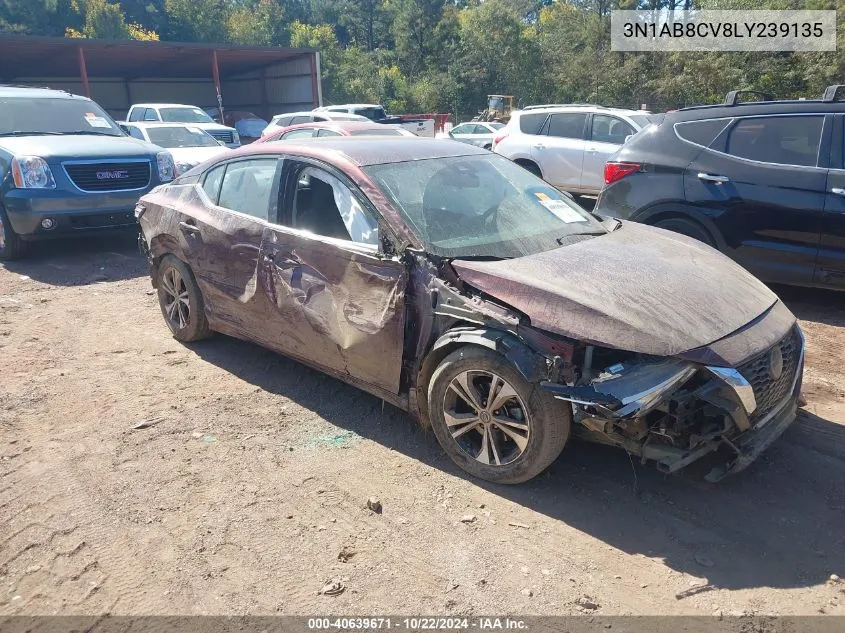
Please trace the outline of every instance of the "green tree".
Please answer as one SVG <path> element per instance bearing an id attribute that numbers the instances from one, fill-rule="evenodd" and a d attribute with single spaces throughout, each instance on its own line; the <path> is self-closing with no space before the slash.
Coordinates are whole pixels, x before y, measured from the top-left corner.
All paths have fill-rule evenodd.
<path id="1" fill-rule="evenodd" d="M 168 26 L 167 39 L 179 41 L 226 42 L 228 19 L 234 8 L 232 0 L 165 0 L 165 8 L 168 19 Z"/>
<path id="2" fill-rule="evenodd" d="M 245 0 L 229 16 L 227 24 L 228 38 L 232 43 L 264 46 L 285 45 L 289 43 L 289 34 L 285 22 L 285 9 L 280 0 Z"/>

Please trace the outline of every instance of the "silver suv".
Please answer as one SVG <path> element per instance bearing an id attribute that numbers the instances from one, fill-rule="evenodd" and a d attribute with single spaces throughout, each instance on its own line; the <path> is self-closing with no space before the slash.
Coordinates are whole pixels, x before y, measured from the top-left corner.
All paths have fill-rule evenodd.
<path id="1" fill-rule="evenodd" d="M 628 138 L 658 119 L 646 111 L 606 108 L 599 105 L 565 105 L 534 106 L 513 112 L 507 125 L 494 139 L 493 150 L 526 168 L 561 190 L 584 194 L 598 194 L 604 183 L 604 164 Z"/>

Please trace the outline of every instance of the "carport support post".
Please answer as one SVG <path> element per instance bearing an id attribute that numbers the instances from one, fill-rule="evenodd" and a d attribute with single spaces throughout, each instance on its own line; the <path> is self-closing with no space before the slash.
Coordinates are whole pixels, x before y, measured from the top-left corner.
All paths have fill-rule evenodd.
<path id="1" fill-rule="evenodd" d="M 91 98 L 91 94 L 85 57 L 84 50 L 81 44 L 78 48 L 78 57 L 81 77 L 83 85 L 84 93 L 87 98 Z"/>
<path id="2" fill-rule="evenodd" d="M 216 50 L 212 50 L 212 70 L 214 83 L 216 89 L 220 120 L 222 124 L 223 118 L 223 106 L 222 93 L 219 70 L 218 58 Z"/>

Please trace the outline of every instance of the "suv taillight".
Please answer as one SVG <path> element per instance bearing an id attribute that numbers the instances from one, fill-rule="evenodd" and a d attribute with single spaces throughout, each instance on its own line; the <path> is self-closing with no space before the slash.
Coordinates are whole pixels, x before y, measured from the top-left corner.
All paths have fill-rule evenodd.
<path id="1" fill-rule="evenodd" d="M 604 172 L 604 180 L 606 185 L 611 184 L 641 169 L 641 164 L 637 163 L 608 161 L 605 165 Z"/>
<path id="2" fill-rule="evenodd" d="M 493 138 L 493 147 L 494 147 L 504 140 L 508 136 L 508 132 L 504 132 Z"/>

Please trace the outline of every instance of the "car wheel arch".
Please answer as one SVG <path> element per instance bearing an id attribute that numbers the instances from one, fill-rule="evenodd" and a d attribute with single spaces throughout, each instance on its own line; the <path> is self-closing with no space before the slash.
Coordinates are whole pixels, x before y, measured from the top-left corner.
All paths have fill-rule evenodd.
<path id="1" fill-rule="evenodd" d="M 633 221 L 653 226 L 660 222 L 672 219 L 680 219 L 692 223 L 698 227 L 707 235 L 718 250 L 723 250 L 726 245 L 721 233 L 712 220 L 690 208 L 684 203 L 663 203 L 639 211 L 630 218 Z"/>
<path id="2" fill-rule="evenodd" d="M 162 259 L 168 255 L 173 255 L 186 265 L 191 272 L 195 274 L 191 266 L 186 260 L 183 250 L 176 239 L 172 236 L 166 233 L 162 233 L 153 237 L 149 242 L 149 248 L 152 268 L 151 269 L 154 286 L 157 281 L 157 272 Z"/>
<path id="3" fill-rule="evenodd" d="M 475 325 L 459 325 L 452 327 L 439 336 L 431 346 L 421 363 L 416 378 L 415 391 L 417 395 L 414 399 L 420 423 L 427 427 L 429 423 L 426 401 L 430 380 L 436 369 L 446 357 L 461 347 L 473 346 L 491 350 L 499 354 L 505 359 L 529 382 L 535 382 L 544 379 L 542 371 L 545 359 L 510 331 L 491 327 L 479 327 Z"/>

